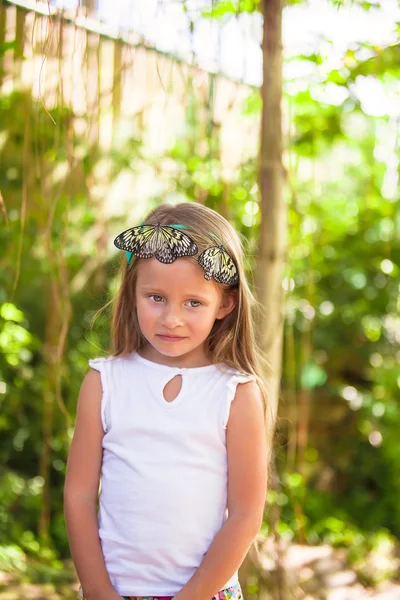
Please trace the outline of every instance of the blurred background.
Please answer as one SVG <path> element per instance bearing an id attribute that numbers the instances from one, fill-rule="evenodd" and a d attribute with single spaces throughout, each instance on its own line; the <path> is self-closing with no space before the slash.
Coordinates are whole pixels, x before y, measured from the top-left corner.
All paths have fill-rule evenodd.
<path id="1" fill-rule="evenodd" d="M 271 398 L 278 415 L 275 454 L 276 477 L 271 481 L 264 525 L 240 572 L 246 600 L 343 600 L 361 598 L 400 599 L 400 277 L 400 209 L 399 196 L 400 124 L 400 0 L 289 0 L 282 9 L 278 0 L 145 0 L 56 1 L 2 0 L 0 14 L 0 600 L 75 598 L 77 585 L 69 553 L 62 508 L 63 482 L 79 387 L 88 368 L 87 359 L 107 352 L 109 319 L 107 311 L 92 324 L 93 315 L 115 293 L 119 256 L 111 241 L 122 229 L 138 224 L 149 209 L 162 202 L 198 201 L 229 218 L 245 239 L 248 276 L 266 311 L 261 327 L 261 344 L 275 372 Z M 277 271 L 263 259 L 268 251 L 284 256 Z"/>

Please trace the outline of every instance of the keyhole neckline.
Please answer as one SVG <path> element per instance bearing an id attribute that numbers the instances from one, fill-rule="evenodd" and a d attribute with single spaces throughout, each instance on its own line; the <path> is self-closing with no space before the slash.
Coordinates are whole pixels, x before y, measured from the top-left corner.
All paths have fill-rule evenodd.
<path id="1" fill-rule="evenodd" d="M 134 355 L 135 360 L 141 364 L 148 367 L 162 371 L 169 374 L 169 378 L 173 378 L 173 374 L 177 375 L 182 373 L 190 375 L 193 374 L 197 374 L 209 372 L 216 370 L 219 366 L 216 364 L 212 364 L 199 367 L 177 367 L 154 362 L 141 356 L 137 351 Z"/>
<path id="2" fill-rule="evenodd" d="M 171 405 L 175 405 L 180 403 L 184 396 L 186 389 L 186 378 L 181 374 L 177 374 L 165 380 L 165 377 L 162 383 L 161 392 L 161 400 L 163 405 L 168 407 Z M 181 385 L 179 390 L 176 396 L 171 400 L 167 400 L 164 395 L 165 387 L 178 375 L 181 379 Z"/>

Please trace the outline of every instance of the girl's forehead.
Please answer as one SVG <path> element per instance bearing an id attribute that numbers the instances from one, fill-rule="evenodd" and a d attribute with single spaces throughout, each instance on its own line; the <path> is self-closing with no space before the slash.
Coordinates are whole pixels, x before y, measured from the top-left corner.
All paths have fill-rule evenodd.
<path id="1" fill-rule="evenodd" d="M 149 259 L 139 259 L 137 269 L 137 286 L 157 285 L 172 288 L 176 286 L 192 287 L 193 285 L 198 289 L 200 288 L 204 291 L 209 291 L 216 286 L 213 281 L 206 280 L 204 276 L 204 271 L 197 262 L 187 258 L 178 258 L 173 263 L 167 264 L 162 263 L 154 257 Z"/>
<path id="2" fill-rule="evenodd" d="M 174 283 L 174 281 L 190 279 L 202 282 L 203 279 L 207 283 L 204 277 L 204 272 L 198 263 L 187 258 L 178 258 L 172 263 L 162 263 L 153 256 L 152 258 L 145 258 L 139 259 L 138 268 L 138 283 L 143 282 L 148 282 L 152 283 L 156 280 Z"/>

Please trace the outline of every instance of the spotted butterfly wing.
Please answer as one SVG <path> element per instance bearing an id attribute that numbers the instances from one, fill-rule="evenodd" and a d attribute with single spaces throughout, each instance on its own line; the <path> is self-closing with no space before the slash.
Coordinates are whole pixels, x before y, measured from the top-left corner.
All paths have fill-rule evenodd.
<path id="1" fill-rule="evenodd" d="M 162 263 L 173 263 L 178 257 L 191 256 L 197 253 L 197 246 L 189 236 L 181 231 L 172 226 L 164 225 L 141 225 L 127 230 L 118 235 L 114 241 L 114 245 L 118 248 L 130 252 L 140 258 L 150 258 L 154 256 Z"/>
<path id="2" fill-rule="evenodd" d="M 198 252 L 198 248 L 194 241 L 186 234 L 172 226 L 160 226 L 159 242 L 159 248 L 155 256 L 160 262 L 167 263 L 173 262 L 177 258 L 188 256 L 192 256 Z"/>
<path id="3" fill-rule="evenodd" d="M 216 282 L 230 285 L 234 285 L 238 283 L 239 278 L 237 268 L 232 259 L 222 246 L 212 246 L 201 253 L 198 259 L 199 264 L 205 269 L 205 277 L 208 281 L 213 277 Z"/>
<path id="4" fill-rule="evenodd" d="M 131 228 L 123 232 L 116 237 L 113 244 L 118 248 L 129 252 L 141 258 L 149 258 L 153 256 L 154 252 L 152 246 L 157 238 L 155 236 L 155 227 L 143 225 Z"/>

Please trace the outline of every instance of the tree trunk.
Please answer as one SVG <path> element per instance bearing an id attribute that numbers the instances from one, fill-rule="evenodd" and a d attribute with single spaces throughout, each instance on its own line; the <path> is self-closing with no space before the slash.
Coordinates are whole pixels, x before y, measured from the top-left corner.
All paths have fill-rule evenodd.
<path id="1" fill-rule="evenodd" d="M 261 201 L 261 220 L 259 236 L 259 254 L 255 281 L 257 298 L 261 306 L 262 313 L 260 317 L 259 340 L 261 349 L 271 368 L 271 373 L 268 373 L 269 399 L 275 417 L 279 399 L 282 362 L 283 312 L 282 301 L 282 279 L 287 249 L 286 235 L 287 221 L 287 210 L 283 195 L 282 132 L 282 0 L 263 0 L 262 5 L 264 21 L 262 50 L 263 56 L 262 105 L 259 175 Z"/>
<path id="2" fill-rule="evenodd" d="M 287 250 L 287 210 L 283 194 L 282 135 L 282 22 L 283 0 L 261 0 L 263 18 L 263 39 L 262 44 L 263 62 L 262 105 L 259 168 L 259 177 L 261 218 L 259 236 L 259 250 L 255 281 L 255 293 L 260 306 L 259 320 L 257 329 L 260 348 L 268 366 L 268 372 L 264 373 L 268 389 L 269 408 L 267 412 L 269 440 L 278 409 L 282 366 L 283 328 L 283 305 L 282 282 Z M 265 584 L 265 577 L 259 564 L 254 564 L 257 582 L 259 600 L 270 598 L 283 600 L 288 597 L 285 573 L 282 564 L 282 554 L 279 536 L 275 529 L 275 571 L 269 574 L 267 590 Z M 279 508 L 275 505 L 268 508 L 272 529 L 279 518 Z M 254 558 L 254 553 L 250 552 L 249 556 Z M 251 570 L 247 564 L 247 572 Z M 245 596 L 247 591 L 245 583 Z"/>

